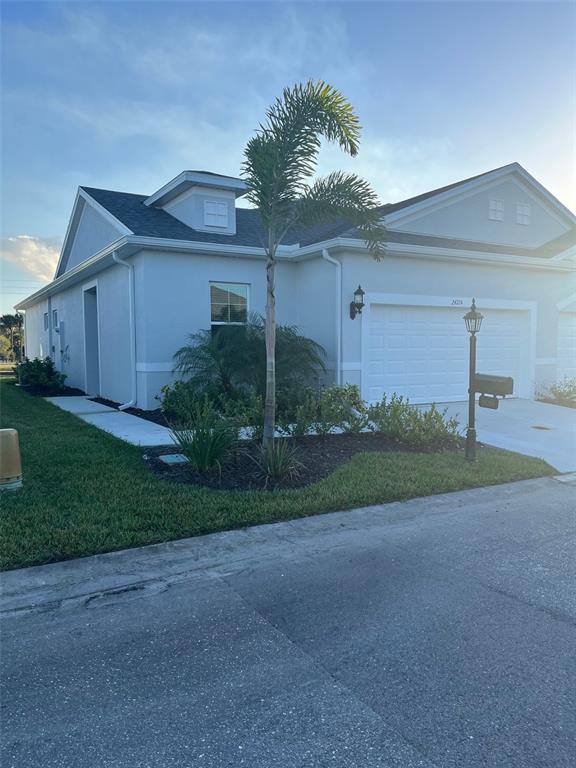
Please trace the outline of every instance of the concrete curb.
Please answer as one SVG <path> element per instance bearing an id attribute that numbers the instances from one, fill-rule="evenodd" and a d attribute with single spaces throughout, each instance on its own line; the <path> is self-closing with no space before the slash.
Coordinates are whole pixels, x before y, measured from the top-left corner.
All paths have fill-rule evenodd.
<path id="1" fill-rule="evenodd" d="M 473 489 L 332 513 L 212 534 L 10 571 L 2 573 L 2 594 L 0 598 L 0 618 L 31 613 L 99 604 L 107 597 L 130 591 L 141 594 L 160 591 L 172 583 L 193 578 L 200 572 L 216 577 L 242 570 L 255 561 L 289 559 L 295 552 L 311 557 L 335 547 L 344 547 L 350 533 L 356 530 L 369 531 L 375 542 L 386 538 L 391 526 L 397 526 L 422 515 L 431 516 L 481 513 L 488 505 L 504 506 L 508 499 L 517 499 L 519 494 L 528 497 L 536 490 L 548 486 L 551 492 L 574 494 L 568 484 L 560 484 L 550 476 L 501 485 Z"/>

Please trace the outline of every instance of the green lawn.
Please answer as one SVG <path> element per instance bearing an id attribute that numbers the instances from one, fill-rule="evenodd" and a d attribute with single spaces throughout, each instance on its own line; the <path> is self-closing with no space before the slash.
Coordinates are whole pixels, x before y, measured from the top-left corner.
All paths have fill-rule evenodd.
<path id="1" fill-rule="evenodd" d="M 317 484 L 300 490 L 235 492 L 210 490 L 167 482 L 151 474 L 144 465 L 141 450 L 123 443 L 40 399 L 32 397 L 6 382 L 1 382 L 1 425 L 19 430 L 24 472 L 24 487 L 20 492 L 2 495 L 0 565 L 3 569 L 32 565 L 250 525 L 293 518 L 360 506 L 552 474 L 552 469 L 542 461 L 494 449 L 480 450 L 477 464 L 467 464 L 461 452 L 437 454 L 400 453 L 361 454 Z"/>

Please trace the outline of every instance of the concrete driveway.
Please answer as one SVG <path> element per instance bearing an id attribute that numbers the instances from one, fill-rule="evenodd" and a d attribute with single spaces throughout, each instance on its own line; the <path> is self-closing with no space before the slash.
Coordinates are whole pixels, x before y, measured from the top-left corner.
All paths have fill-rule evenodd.
<path id="1" fill-rule="evenodd" d="M 5 574 L 2 603 L 3 768 L 197 768 L 417 768 L 572 768 L 576 763 L 576 486 L 546 478 L 236 531 Z"/>
<path id="2" fill-rule="evenodd" d="M 564 473 L 576 471 L 576 410 L 565 407 L 524 399 L 502 399 L 497 411 L 477 407 L 476 412 L 478 440 L 487 444 L 543 459 L 558 471 Z M 464 428 L 467 423 L 467 403 L 460 402 L 447 404 L 449 415 L 458 417 Z"/>

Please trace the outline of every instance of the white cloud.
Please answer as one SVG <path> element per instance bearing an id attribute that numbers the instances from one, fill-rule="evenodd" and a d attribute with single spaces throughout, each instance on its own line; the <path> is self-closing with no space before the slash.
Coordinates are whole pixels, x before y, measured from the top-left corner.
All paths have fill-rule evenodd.
<path id="1" fill-rule="evenodd" d="M 0 258 L 15 265 L 34 278 L 43 282 L 48 282 L 53 279 L 62 243 L 59 237 L 43 238 L 26 235 L 20 235 L 13 237 L 1 238 Z"/>

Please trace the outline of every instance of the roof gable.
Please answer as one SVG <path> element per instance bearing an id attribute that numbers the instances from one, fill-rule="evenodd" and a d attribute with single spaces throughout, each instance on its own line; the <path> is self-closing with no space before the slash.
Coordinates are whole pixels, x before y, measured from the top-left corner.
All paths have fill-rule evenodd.
<path id="1" fill-rule="evenodd" d="M 101 249 L 123 235 L 132 234 L 132 231 L 109 211 L 86 193 L 83 188 L 79 188 L 77 194 L 55 274 L 56 278 L 68 270 L 89 258 Z"/>
<path id="2" fill-rule="evenodd" d="M 517 164 L 513 164 L 420 197 L 406 201 L 402 204 L 384 210 L 384 221 L 389 230 L 439 237 L 526 248 L 538 248 L 561 237 L 574 229 L 576 220 L 573 214 L 551 195 L 523 169 Z"/>

